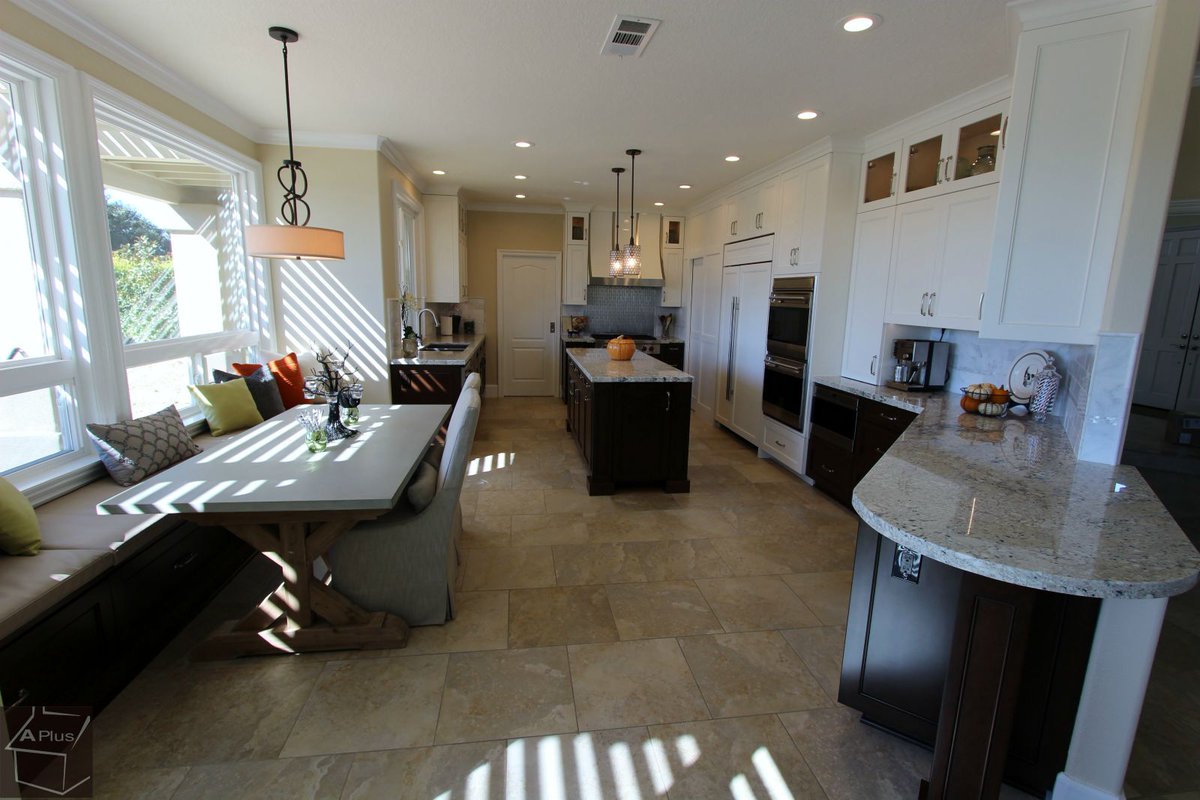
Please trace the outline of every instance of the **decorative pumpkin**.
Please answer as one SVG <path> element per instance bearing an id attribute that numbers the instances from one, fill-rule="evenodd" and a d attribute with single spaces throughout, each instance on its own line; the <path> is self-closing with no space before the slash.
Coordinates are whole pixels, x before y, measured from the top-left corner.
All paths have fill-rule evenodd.
<path id="1" fill-rule="evenodd" d="M 979 404 L 977 411 L 980 415 L 992 417 L 1002 415 L 1006 409 L 1006 404 L 994 402 L 983 402 Z"/>
<path id="2" fill-rule="evenodd" d="M 1008 404 L 1010 397 L 1010 392 L 1002 387 L 993 390 L 990 396 L 991 403 Z"/>
<path id="3" fill-rule="evenodd" d="M 968 412 L 976 412 L 978 409 L 981 401 L 964 393 L 959 403 L 962 409 Z"/>
<path id="4" fill-rule="evenodd" d="M 624 336 L 619 336 L 607 342 L 607 349 L 610 359 L 616 361 L 626 361 L 631 360 L 636 348 L 633 340 Z"/>

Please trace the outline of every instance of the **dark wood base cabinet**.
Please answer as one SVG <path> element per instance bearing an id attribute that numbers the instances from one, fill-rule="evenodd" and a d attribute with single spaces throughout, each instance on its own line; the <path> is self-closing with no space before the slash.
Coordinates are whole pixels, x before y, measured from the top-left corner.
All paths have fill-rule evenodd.
<path id="1" fill-rule="evenodd" d="M 390 364 L 391 402 L 395 404 L 454 404 L 461 392 L 464 381 L 471 372 L 479 372 L 484 384 L 480 391 L 481 397 L 486 386 L 486 362 L 482 345 L 466 365 L 450 365 L 428 364 L 416 365 Z"/>
<path id="2" fill-rule="evenodd" d="M 614 494 L 619 484 L 661 484 L 665 492 L 689 492 L 691 487 L 687 476 L 688 459 L 691 384 L 686 382 L 592 383 L 571 361 L 569 368 L 567 425 L 588 465 L 588 490 L 590 495 Z"/>
<path id="3" fill-rule="evenodd" d="M 100 711 L 206 604 L 248 562 L 254 551 L 226 530 L 182 524 L 125 562 L 111 569 L 30 626 L 0 644 L 0 691 L 6 705 L 78 705 Z"/>
<path id="4" fill-rule="evenodd" d="M 1007 584 L 962 571 L 923 557 L 914 577 L 910 554 L 860 521 L 838 702 L 862 711 L 864 721 L 935 749 L 932 784 L 939 787 L 928 797 L 989 797 L 1002 780 L 1041 797 L 1050 789 L 1065 762 L 1100 603 L 1097 599 L 1069 596 Z M 973 730 L 967 720 L 1000 720 L 996 728 Z M 1006 740 L 1007 758 L 996 761 L 991 745 Z"/>

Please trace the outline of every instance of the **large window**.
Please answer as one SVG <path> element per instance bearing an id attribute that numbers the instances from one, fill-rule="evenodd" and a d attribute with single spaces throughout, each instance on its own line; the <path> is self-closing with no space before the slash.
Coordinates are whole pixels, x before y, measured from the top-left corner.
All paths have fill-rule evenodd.
<path id="1" fill-rule="evenodd" d="M 68 184 L 62 156 L 62 139 L 56 116 L 57 82 L 50 74 L 0 54 L 0 279 L 4 288 L 4 309 L 0 316 L 0 475 L 35 466 L 78 451 L 81 445 L 78 348 L 86 344 L 83 331 L 79 330 L 78 287 L 72 266 L 76 262 L 69 223 L 69 206 L 64 188 Z"/>
<path id="2" fill-rule="evenodd" d="M 187 418 L 197 413 L 186 388 L 189 383 L 210 382 L 213 365 L 227 370 L 229 362 L 248 359 L 247 349 L 257 344 L 254 281 L 243 250 L 245 180 L 238 170 L 202 144 L 180 134 L 161 130 L 153 123 L 100 98 L 96 104 L 96 130 L 103 177 L 107 224 L 130 407 L 135 417 L 175 404 Z"/>
<path id="3" fill-rule="evenodd" d="M 0 32 L 0 273 L 5 301 L 0 318 L 0 471 L 37 501 L 78 485 L 95 468 L 96 454 L 84 431 L 88 422 L 110 422 L 178 405 L 185 418 L 200 419 L 186 386 L 211 380 L 211 371 L 247 358 L 270 322 L 264 267 L 244 255 L 243 228 L 256 217 L 259 164 L 90 79 L 75 70 Z M 95 139 L 82 135 L 95 123 Z"/>

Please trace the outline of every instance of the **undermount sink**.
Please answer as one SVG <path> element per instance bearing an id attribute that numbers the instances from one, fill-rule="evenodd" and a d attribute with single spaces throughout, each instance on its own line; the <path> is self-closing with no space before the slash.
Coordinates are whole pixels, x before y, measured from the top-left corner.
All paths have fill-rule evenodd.
<path id="1" fill-rule="evenodd" d="M 431 343 L 419 346 L 419 351 L 464 351 L 469 345 L 466 343 Z"/>

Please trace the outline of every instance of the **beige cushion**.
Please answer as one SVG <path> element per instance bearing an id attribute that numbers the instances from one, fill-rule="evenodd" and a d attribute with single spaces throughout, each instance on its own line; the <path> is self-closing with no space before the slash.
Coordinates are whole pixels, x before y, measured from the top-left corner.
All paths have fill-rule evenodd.
<path id="1" fill-rule="evenodd" d="M 43 548 L 56 550 L 101 549 L 116 550 L 115 563 L 122 563 L 181 523 L 169 515 L 105 515 L 97 513 L 96 505 L 123 490 L 120 485 L 108 478 L 103 478 L 38 507 L 37 514 L 44 533 Z"/>
<path id="2" fill-rule="evenodd" d="M 406 496 L 413 509 L 418 512 L 423 511 L 432 501 L 437 489 L 438 470 L 426 462 L 422 461 L 407 487 Z"/>
<path id="3" fill-rule="evenodd" d="M 46 549 L 33 558 L 11 557 L 0 557 L 0 640 L 9 636 L 79 590 L 114 565 L 113 553 L 103 550 L 52 550 Z"/>

